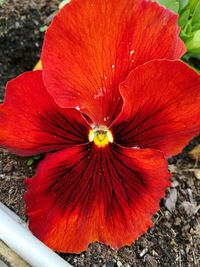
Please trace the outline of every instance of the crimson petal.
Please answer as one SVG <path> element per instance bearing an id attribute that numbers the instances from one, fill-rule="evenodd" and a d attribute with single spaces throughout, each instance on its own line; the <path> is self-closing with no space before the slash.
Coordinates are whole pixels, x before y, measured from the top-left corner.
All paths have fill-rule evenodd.
<path id="1" fill-rule="evenodd" d="M 167 156 L 179 153 L 188 142 L 192 138 L 200 133 L 200 76 L 185 64 L 179 61 L 155 60 L 145 64 L 132 71 L 126 81 L 121 85 L 120 90 L 124 100 L 124 105 L 121 113 L 111 128 L 115 138 L 115 142 L 128 147 L 138 146 L 142 148 L 151 148 L 164 151 Z"/>
<path id="2" fill-rule="evenodd" d="M 155 3 L 143 0 L 98 0 L 73 0 L 62 9 L 55 17 L 46 34 L 42 54 L 42 63 L 44 70 L 44 80 L 48 90 L 52 95 L 60 106 L 65 107 L 75 107 L 79 108 L 91 118 L 94 124 L 103 124 L 108 126 L 120 111 L 122 103 L 119 92 L 119 84 L 124 81 L 130 71 L 137 66 L 153 59 L 159 59 L 163 58 L 172 59 L 177 59 L 181 57 L 185 51 L 184 43 L 179 39 L 179 28 L 177 25 L 177 16 L 173 13 Z"/>
<path id="3" fill-rule="evenodd" d="M 140 150 L 121 147 L 115 144 L 99 149 L 95 146 L 89 144 L 74 147 L 48 155 L 40 164 L 35 176 L 31 179 L 26 179 L 27 191 L 25 195 L 26 207 L 29 220 L 29 227 L 36 236 L 53 249 L 58 251 L 78 253 L 86 249 L 89 243 L 96 241 L 100 241 L 117 249 L 126 244 L 130 244 L 148 229 L 151 224 L 151 217 L 159 208 L 159 201 L 164 195 L 166 187 L 169 186 L 169 174 L 167 170 L 167 166 L 162 153 L 148 149 L 144 150 Z"/>
<path id="4" fill-rule="evenodd" d="M 62 109 L 56 105 L 51 96 L 47 92 L 42 79 L 42 71 L 38 71 L 34 72 L 28 72 L 21 75 L 7 84 L 5 101 L 0 106 L 0 144 L 17 154 L 24 155 L 32 155 L 59 149 L 73 145 L 87 143 L 88 139 L 89 126 L 81 114 L 81 113 L 74 109 Z"/>

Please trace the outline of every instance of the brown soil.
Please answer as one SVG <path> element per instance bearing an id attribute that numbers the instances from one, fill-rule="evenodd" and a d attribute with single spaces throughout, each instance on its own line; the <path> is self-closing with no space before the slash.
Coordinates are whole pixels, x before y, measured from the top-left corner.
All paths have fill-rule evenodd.
<path id="1" fill-rule="evenodd" d="M 161 209 L 154 217 L 155 226 L 151 229 L 130 247 L 124 247 L 117 252 L 101 244 L 97 243 L 91 244 L 86 252 L 79 255 L 65 254 L 61 256 L 75 266 L 129 267 L 152 266 L 170 267 L 177 266 L 179 267 L 200 266 L 200 212 L 198 210 L 198 204 L 200 204 L 200 180 L 194 176 L 194 169 L 200 168 L 200 165 L 189 159 L 187 152 L 196 144 L 199 143 L 200 139 L 196 138 L 185 150 L 183 153 L 169 161 L 170 165 L 169 167 L 173 174 L 172 179 L 173 183 L 171 189 L 167 192 L 165 200 L 161 201 Z M 47 17 L 55 11 L 60 1 L 34 0 L 29 1 L 7 0 L 0 10 L 0 96 L 4 95 L 4 88 L 7 81 L 13 77 L 27 70 L 31 70 L 40 54 L 40 50 L 43 37 L 43 33 L 40 32 L 40 27 L 44 24 Z M 34 171 L 34 167 L 28 167 L 25 159 L 14 156 L 2 149 L 0 151 L 0 200 L 19 215 L 23 220 L 27 219 L 24 212 L 23 195 L 24 191 L 23 182 L 23 178 L 32 175 Z"/>

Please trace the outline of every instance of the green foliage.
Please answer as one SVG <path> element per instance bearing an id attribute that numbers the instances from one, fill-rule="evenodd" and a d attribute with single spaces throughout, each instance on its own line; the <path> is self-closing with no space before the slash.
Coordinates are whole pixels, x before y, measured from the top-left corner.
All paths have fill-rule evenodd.
<path id="1" fill-rule="evenodd" d="M 48 28 L 48 26 L 46 25 L 40 27 L 40 32 L 45 32 Z"/>
<path id="2" fill-rule="evenodd" d="M 0 0 L 0 7 L 4 4 L 4 0 Z"/>
<path id="3" fill-rule="evenodd" d="M 156 0 L 157 2 L 169 9 L 177 13 L 179 9 L 179 0 Z"/>
<path id="4" fill-rule="evenodd" d="M 188 48 L 191 53 L 200 55 L 200 28 L 199 30 L 195 31 L 189 39 L 188 40 L 187 39 L 185 43 L 187 48 Z"/>
<path id="5" fill-rule="evenodd" d="M 49 22 L 48 22 L 44 25 L 40 27 L 40 32 L 46 32 L 47 28 L 48 30 L 49 23 L 50 23 L 53 16 L 52 16 Z M 65 0 L 61 1 L 58 7 L 58 9 L 61 9 L 63 7 L 65 7 L 63 6 L 71 1 L 69 0 Z M 1 1 L 3 0 L 0 0 Z M 56 12 L 55 13 L 56 15 Z"/>
<path id="6" fill-rule="evenodd" d="M 193 13 L 196 7 L 199 2 L 199 0 L 190 0 L 188 1 L 189 3 L 188 2 L 191 12 L 192 13 Z M 180 0 L 180 1 L 181 1 L 182 0 Z"/>
<path id="7" fill-rule="evenodd" d="M 167 8 L 177 13 L 179 16 L 178 22 L 180 27 L 181 27 L 181 31 L 180 36 L 185 43 L 188 53 L 191 53 L 193 57 L 199 58 L 200 56 L 200 0 L 154 0 L 156 1 Z"/>
<path id="8" fill-rule="evenodd" d="M 26 163 L 28 167 L 29 166 L 32 166 L 33 165 L 42 159 L 43 155 L 38 155 L 34 156 L 28 159 Z"/>
<path id="9" fill-rule="evenodd" d="M 200 23 L 200 1 L 199 1 L 196 6 L 193 13 L 192 18 L 192 25 L 194 25 Z"/>
<path id="10" fill-rule="evenodd" d="M 184 10 L 184 8 L 188 5 L 189 1 L 190 0 L 180 0 L 179 3 L 179 13 Z"/>

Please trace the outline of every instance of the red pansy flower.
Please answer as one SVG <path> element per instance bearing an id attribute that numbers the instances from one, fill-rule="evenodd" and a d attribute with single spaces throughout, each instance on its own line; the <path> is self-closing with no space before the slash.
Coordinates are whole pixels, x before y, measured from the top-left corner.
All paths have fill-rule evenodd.
<path id="1" fill-rule="evenodd" d="M 169 175 L 163 152 L 168 156 L 178 153 L 192 137 L 199 133 L 200 125 L 200 78 L 194 71 L 178 60 L 184 53 L 184 45 L 178 37 L 177 16 L 156 4 L 143 0 L 74 0 L 57 14 L 46 34 L 42 55 L 43 71 L 28 72 L 11 81 L 7 85 L 5 101 L 0 108 L 0 143 L 14 153 L 21 155 L 29 155 L 50 152 L 40 164 L 34 177 L 26 180 L 27 190 L 25 197 L 27 213 L 29 218 L 29 225 L 34 234 L 53 249 L 65 252 L 79 252 L 85 250 L 90 242 L 99 241 L 116 248 L 129 244 L 146 231 L 151 224 L 151 216 L 159 209 L 159 202 L 169 184 Z"/>

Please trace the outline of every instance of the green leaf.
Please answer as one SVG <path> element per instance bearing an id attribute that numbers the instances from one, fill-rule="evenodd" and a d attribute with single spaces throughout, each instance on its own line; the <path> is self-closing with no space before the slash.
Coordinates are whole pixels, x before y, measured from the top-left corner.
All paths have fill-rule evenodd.
<path id="1" fill-rule="evenodd" d="M 192 13 L 193 13 L 196 7 L 199 2 L 199 0 L 191 0 L 189 1 L 189 5 L 191 12 Z"/>
<path id="2" fill-rule="evenodd" d="M 179 4 L 178 1 L 172 0 L 170 1 L 168 1 L 168 3 L 166 7 L 176 13 L 178 13 L 179 8 Z"/>
<path id="3" fill-rule="evenodd" d="M 4 3 L 4 0 L 0 0 L 0 5 L 1 7 Z"/>
<path id="4" fill-rule="evenodd" d="M 179 12 L 180 14 L 182 10 L 183 11 L 184 8 L 188 5 L 189 1 L 190 0 L 179 0 Z"/>
<path id="5" fill-rule="evenodd" d="M 192 26 L 190 21 L 189 20 L 184 28 L 184 32 L 190 37 L 191 37 L 193 33 L 192 32 Z"/>
<path id="6" fill-rule="evenodd" d="M 192 26 L 190 21 L 188 21 L 186 25 L 182 29 L 180 33 L 180 36 L 185 43 L 187 40 L 188 39 L 192 37 L 193 37 Z"/>
<path id="7" fill-rule="evenodd" d="M 188 53 L 189 57 L 192 57 L 197 59 L 200 60 L 200 54 L 196 54 Z M 200 70 L 199 69 L 199 71 L 200 71 Z"/>
<path id="8" fill-rule="evenodd" d="M 160 3 L 161 5 L 165 6 L 168 0 L 157 0 L 156 2 Z"/>
<path id="9" fill-rule="evenodd" d="M 195 8 L 192 18 L 192 24 L 194 25 L 200 22 L 200 1 L 199 1 Z"/>
<path id="10" fill-rule="evenodd" d="M 27 165 L 30 166 L 34 164 L 38 161 L 42 159 L 43 155 L 41 154 L 34 156 L 28 159 L 27 161 Z"/>
<path id="11" fill-rule="evenodd" d="M 194 32 L 192 37 L 188 39 L 185 43 L 187 48 L 190 53 L 199 54 L 200 54 L 200 30 L 199 30 L 195 32 Z"/>
<path id="12" fill-rule="evenodd" d="M 199 23 L 196 24 L 192 26 L 192 31 L 194 32 L 198 30 L 200 30 L 200 20 Z"/>
<path id="13" fill-rule="evenodd" d="M 34 160 L 38 160 L 42 158 L 42 155 L 37 155 L 33 157 Z"/>
<path id="14" fill-rule="evenodd" d="M 31 166 L 34 162 L 34 159 L 32 158 L 31 158 L 27 160 L 27 166 Z"/>
<path id="15" fill-rule="evenodd" d="M 186 33 L 183 32 L 185 31 L 181 31 L 180 34 L 181 39 L 185 42 L 189 37 Z"/>
<path id="16" fill-rule="evenodd" d="M 45 32 L 48 28 L 48 26 L 46 25 L 40 27 L 40 32 Z"/>
<path id="17" fill-rule="evenodd" d="M 187 9 L 184 11 L 183 12 L 179 17 L 178 22 L 179 26 L 184 27 L 187 23 L 189 19 L 190 15 L 190 9 Z"/>
<path id="18" fill-rule="evenodd" d="M 156 2 L 160 3 L 160 4 L 176 13 L 178 13 L 179 7 L 179 0 L 156 0 Z"/>

